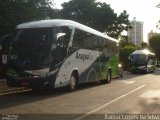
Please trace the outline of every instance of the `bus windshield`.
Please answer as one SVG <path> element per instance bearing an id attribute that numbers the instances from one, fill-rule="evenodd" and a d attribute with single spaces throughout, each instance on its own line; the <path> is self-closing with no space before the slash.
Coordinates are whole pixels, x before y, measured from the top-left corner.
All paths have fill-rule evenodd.
<path id="1" fill-rule="evenodd" d="M 9 57 L 9 61 L 8 61 L 10 66 L 23 69 L 37 69 L 49 67 L 50 65 L 54 66 L 62 61 L 63 61 L 67 54 L 67 50 L 70 37 L 71 33 L 71 29 L 67 27 L 63 26 L 61 26 L 59 27 L 37 28 L 30 28 L 18 29 L 13 36 L 13 40 L 11 44 Z"/>
<path id="2" fill-rule="evenodd" d="M 30 28 L 28 29 L 20 29 L 15 32 L 14 38 L 11 45 L 9 59 L 9 64 L 13 66 L 23 68 L 30 68 L 32 65 L 32 69 L 34 67 L 44 66 L 50 63 L 50 44 L 52 37 L 53 32 L 53 28 Z"/>
<path id="3" fill-rule="evenodd" d="M 132 58 L 131 60 L 132 64 L 139 65 L 146 65 L 147 64 L 146 55 L 144 54 L 134 54 L 133 53 Z"/>

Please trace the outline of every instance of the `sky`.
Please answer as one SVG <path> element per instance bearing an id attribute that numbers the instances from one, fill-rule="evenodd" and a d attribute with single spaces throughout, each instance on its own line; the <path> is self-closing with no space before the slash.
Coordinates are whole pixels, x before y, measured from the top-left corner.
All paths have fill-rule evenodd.
<path id="1" fill-rule="evenodd" d="M 103 2 L 107 2 L 105 3 L 110 4 L 111 8 L 113 9 L 115 13 L 119 14 L 120 13 L 124 11 L 122 10 L 126 10 L 129 15 L 129 20 L 133 20 L 134 16 L 136 19 L 136 21 L 140 21 L 143 22 L 144 38 L 144 42 L 147 42 L 147 33 L 153 30 L 153 32 L 160 32 L 160 30 L 156 29 L 156 26 L 158 22 L 160 19 L 160 8 L 157 8 L 156 6 L 159 2 L 160 4 L 160 0 L 98 0 L 96 1 Z M 61 8 L 61 5 L 63 2 L 67 2 L 71 0 L 54 0 L 54 3 L 57 5 L 54 7 Z"/>

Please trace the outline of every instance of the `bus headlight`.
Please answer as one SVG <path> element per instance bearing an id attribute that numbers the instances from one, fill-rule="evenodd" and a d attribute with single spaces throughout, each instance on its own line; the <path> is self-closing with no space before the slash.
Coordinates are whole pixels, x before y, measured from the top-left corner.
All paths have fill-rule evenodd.
<path id="1" fill-rule="evenodd" d="M 38 75 L 34 75 L 29 77 L 35 79 L 41 77 Z"/>
<path id="2" fill-rule="evenodd" d="M 46 74 L 41 74 L 40 77 L 43 78 L 47 76 Z"/>
<path id="3" fill-rule="evenodd" d="M 120 64 L 118 64 L 118 67 L 121 68 L 123 66 Z"/>

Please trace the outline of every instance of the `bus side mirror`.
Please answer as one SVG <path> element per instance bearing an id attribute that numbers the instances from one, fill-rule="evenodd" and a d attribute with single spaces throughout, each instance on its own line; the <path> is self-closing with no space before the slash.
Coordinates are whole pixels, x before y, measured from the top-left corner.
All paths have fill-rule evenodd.
<path id="1" fill-rule="evenodd" d="M 130 54 L 128 58 L 130 61 L 132 59 L 132 55 Z"/>
<path id="2" fill-rule="evenodd" d="M 133 58 L 133 55 L 131 53 L 128 58 L 130 60 L 134 59 Z"/>
<path id="3" fill-rule="evenodd" d="M 146 56 L 145 60 L 148 60 L 148 56 Z"/>
<path id="4" fill-rule="evenodd" d="M 55 48 L 56 49 L 57 46 L 60 46 L 61 41 L 62 42 L 60 38 L 66 35 L 66 33 L 57 33 L 55 36 L 54 40 L 51 42 L 51 50 L 52 52 Z"/>
<path id="5" fill-rule="evenodd" d="M 131 58 L 129 55 L 128 59 L 130 60 Z"/>
<path id="6" fill-rule="evenodd" d="M 56 36 L 57 41 L 60 37 L 67 35 L 66 34 L 66 33 L 57 33 Z"/>
<path id="7" fill-rule="evenodd" d="M 0 50 L 2 50 L 2 45 L 0 45 Z"/>

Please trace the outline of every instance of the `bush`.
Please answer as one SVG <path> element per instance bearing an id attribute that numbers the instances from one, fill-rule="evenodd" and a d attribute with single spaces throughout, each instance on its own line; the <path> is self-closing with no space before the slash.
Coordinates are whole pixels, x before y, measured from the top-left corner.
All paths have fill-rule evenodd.
<path id="1" fill-rule="evenodd" d="M 159 48 L 160 42 L 160 35 L 158 34 L 159 35 L 155 35 L 149 39 L 149 45 L 151 49 L 156 55 L 157 58 L 160 62 L 160 46 Z"/>
<path id="2" fill-rule="evenodd" d="M 129 55 L 137 49 L 137 47 L 128 45 L 120 49 L 120 56 L 119 54 L 120 60 L 121 65 L 122 63 L 123 70 L 129 70 L 130 66 L 129 57 Z"/>

